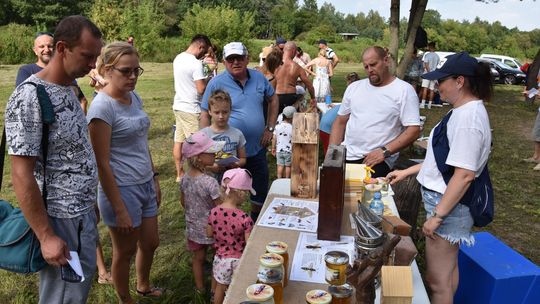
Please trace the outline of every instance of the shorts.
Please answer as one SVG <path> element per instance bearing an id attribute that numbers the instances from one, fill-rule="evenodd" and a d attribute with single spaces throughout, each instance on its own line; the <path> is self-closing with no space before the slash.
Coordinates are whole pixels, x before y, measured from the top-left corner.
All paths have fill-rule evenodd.
<path id="1" fill-rule="evenodd" d="M 212 244 L 204 244 L 198 243 L 189 239 L 187 241 L 187 246 L 188 250 L 193 252 L 194 251 L 198 251 L 207 248 L 207 247 Z"/>
<path id="2" fill-rule="evenodd" d="M 540 107 L 534 124 L 532 133 L 533 137 L 533 140 L 536 142 L 540 142 Z"/>
<path id="3" fill-rule="evenodd" d="M 435 86 L 435 81 L 433 80 L 422 79 L 422 87 L 424 88 L 428 88 L 430 90 L 434 90 Z"/>
<path id="4" fill-rule="evenodd" d="M 225 285 L 230 285 L 234 272 L 238 265 L 240 259 L 236 258 L 221 258 L 216 255 L 213 262 L 213 276 L 216 281 L 220 284 Z"/>
<path id="5" fill-rule="evenodd" d="M 175 119 L 176 126 L 174 138 L 174 142 L 182 142 L 192 134 L 199 130 L 199 121 L 200 113 L 191 113 L 180 111 L 174 110 Z"/>
<path id="6" fill-rule="evenodd" d="M 279 112 L 277 113 L 282 113 L 283 109 L 287 106 L 292 106 L 298 101 L 300 96 L 295 93 L 289 93 L 285 94 L 278 94 L 279 108 Z"/>
<path id="7" fill-rule="evenodd" d="M 282 166 L 291 166 L 291 162 L 292 154 L 291 152 L 277 152 L 276 157 L 276 161 L 277 165 Z"/>
<path id="8" fill-rule="evenodd" d="M 133 227 L 141 226 L 142 218 L 148 218 L 156 216 L 158 212 L 157 197 L 154 186 L 154 182 L 153 179 L 143 184 L 124 186 L 119 186 L 120 195 L 125 204 L 129 215 L 132 221 Z M 98 204 L 101 216 L 101 217 L 106 225 L 112 227 L 116 227 L 116 216 L 111 204 L 101 186 L 98 186 Z"/>
<path id="9" fill-rule="evenodd" d="M 474 245 L 474 238 L 471 232 L 473 224 L 473 219 L 468 206 L 458 203 L 444 219 L 440 226 L 435 231 L 435 233 L 452 244 L 464 244 L 468 246 Z M 422 186 L 421 191 L 428 220 L 430 217 L 430 212 L 435 209 L 436 205 L 441 201 L 442 194 L 428 189 Z"/>

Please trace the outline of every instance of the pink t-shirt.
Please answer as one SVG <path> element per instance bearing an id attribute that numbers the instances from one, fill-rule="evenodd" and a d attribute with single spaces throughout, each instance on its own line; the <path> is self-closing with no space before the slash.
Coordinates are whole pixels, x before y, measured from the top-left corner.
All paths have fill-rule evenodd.
<path id="1" fill-rule="evenodd" d="M 244 249 L 246 244 L 245 235 L 246 232 L 251 232 L 254 224 L 251 218 L 246 213 L 239 209 L 222 208 L 220 205 L 212 209 L 208 218 L 208 224 L 213 228 L 213 235 L 215 240 L 214 245 L 216 249 L 216 255 L 221 258 L 240 258 Z"/>

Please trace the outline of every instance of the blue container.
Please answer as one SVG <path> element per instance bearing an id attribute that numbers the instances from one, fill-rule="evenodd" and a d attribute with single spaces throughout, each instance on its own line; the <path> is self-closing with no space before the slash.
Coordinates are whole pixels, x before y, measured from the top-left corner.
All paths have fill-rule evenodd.
<path id="1" fill-rule="evenodd" d="M 540 268 L 486 231 L 474 234 L 476 241 L 475 245 L 471 247 L 464 246 L 460 247 L 458 259 L 459 271 L 459 285 L 454 298 L 455 303 L 471 304 L 484 303 L 499 304 L 516 303 L 527 304 L 540 303 Z"/>
<path id="2" fill-rule="evenodd" d="M 325 96 L 325 103 L 327 104 L 331 104 L 332 102 L 331 95 L 329 94 Z"/>

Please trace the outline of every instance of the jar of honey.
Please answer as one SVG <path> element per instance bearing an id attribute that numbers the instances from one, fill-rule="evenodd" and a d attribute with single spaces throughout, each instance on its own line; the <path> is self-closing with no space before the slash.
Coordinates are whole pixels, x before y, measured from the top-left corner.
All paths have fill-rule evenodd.
<path id="1" fill-rule="evenodd" d="M 264 284 L 254 284 L 249 286 L 246 290 L 246 295 L 249 300 L 253 302 L 264 304 L 274 304 L 274 291 L 272 287 L 268 285 Z"/>
<path id="2" fill-rule="evenodd" d="M 329 285 L 341 285 L 345 284 L 346 280 L 346 272 L 347 266 L 349 262 L 349 257 L 347 253 L 340 251 L 330 251 L 325 254 L 324 258 L 326 266 L 326 272 L 325 279 Z"/>
<path id="3" fill-rule="evenodd" d="M 342 284 L 344 285 L 334 286 L 336 285 L 329 286 L 328 290 L 332 296 L 332 304 L 351 304 L 352 296 L 354 289 L 351 285 L 347 284 Z"/>
<path id="4" fill-rule="evenodd" d="M 257 283 L 262 283 L 268 285 L 272 287 L 274 291 L 274 302 L 277 304 L 283 304 L 283 276 L 284 272 L 283 263 L 283 257 L 277 254 L 273 253 L 266 253 L 261 256 L 259 260 L 260 264 L 258 269 L 258 273 L 257 275 L 258 279 Z"/>
<path id="5" fill-rule="evenodd" d="M 306 293 L 306 303 L 309 304 L 327 304 L 331 303 L 332 299 L 332 297 L 330 293 L 326 291 L 322 290 L 312 290 Z"/>
<path id="6" fill-rule="evenodd" d="M 288 263 L 289 261 L 288 246 L 285 242 L 279 241 L 272 241 L 266 245 L 266 252 L 269 253 L 273 253 L 278 254 L 283 257 L 284 275 L 283 280 L 283 284 L 285 288 L 288 284 Z"/>

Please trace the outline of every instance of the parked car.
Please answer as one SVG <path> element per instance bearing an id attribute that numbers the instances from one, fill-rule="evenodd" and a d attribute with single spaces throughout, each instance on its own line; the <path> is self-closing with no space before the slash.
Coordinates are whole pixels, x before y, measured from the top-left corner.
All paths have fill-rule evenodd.
<path id="1" fill-rule="evenodd" d="M 494 60 L 501 62 L 507 65 L 512 68 L 516 69 L 520 69 L 523 64 L 516 59 L 512 57 L 500 55 L 490 54 L 481 54 L 480 57 L 483 58 Z"/>
<path id="2" fill-rule="evenodd" d="M 499 79 L 494 81 L 495 83 L 512 84 L 524 84 L 526 76 L 521 70 L 513 68 L 497 60 L 493 60 L 485 58 L 477 58 L 477 60 L 489 63 L 491 68 L 496 70 L 499 74 Z M 493 71 L 492 74 L 493 77 Z"/>

